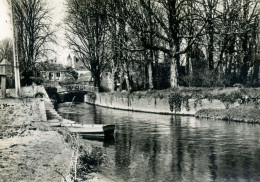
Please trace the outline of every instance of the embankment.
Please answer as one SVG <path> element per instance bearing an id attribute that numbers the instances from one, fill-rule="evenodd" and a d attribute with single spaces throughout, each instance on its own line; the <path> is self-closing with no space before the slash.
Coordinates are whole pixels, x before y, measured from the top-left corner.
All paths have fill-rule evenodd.
<path id="1" fill-rule="evenodd" d="M 80 161 L 85 159 L 99 161 L 103 160 L 98 158 L 93 159 L 91 151 L 93 151 L 93 147 L 89 145 L 81 145 L 79 139 L 72 135 L 64 128 L 57 128 L 51 127 L 51 123 L 55 120 L 63 120 L 54 109 L 52 104 L 43 86 L 31 86 L 22 88 L 22 97 L 18 99 L 13 98 L 14 90 L 8 90 L 8 98 L 4 99 L 0 99 L 0 181 L 62 181 L 66 176 L 66 181 L 72 181 L 73 175 L 75 173 L 75 169 L 80 169 L 85 164 Z M 85 171 L 81 169 L 81 174 L 79 171 L 78 174 L 85 175 L 92 170 Z"/>
<path id="2" fill-rule="evenodd" d="M 0 140 L 0 181 L 60 181 L 62 177 L 60 174 L 66 175 L 69 171 L 70 160 L 72 153 L 72 151 L 68 143 L 65 143 L 63 136 L 52 130 L 44 119 L 41 107 L 43 103 L 40 99 L 32 98 L 28 98 L 24 99 L 0 99 L 1 106 L 0 113 L 1 113 L 0 126 L 1 139 Z"/>
<path id="3" fill-rule="evenodd" d="M 85 95 L 84 102 L 110 108 L 132 111 L 146 112 L 164 114 L 190 115 L 199 117 L 203 117 L 219 119 L 224 119 L 246 122 L 258 122 L 259 114 L 255 114 L 253 118 L 249 118 L 250 116 L 241 115 L 237 118 L 233 117 L 221 117 L 220 115 L 223 111 L 230 112 L 234 112 L 235 108 L 245 107 L 246 108 L 252 105 L 258 105 L 260 100 L 260 89 L 244 89 L 236 88 L 214 89 L 201 89 L 179 88 L 181 89 L 148 92 L 122 93 L 117 92 L 113 93 L 94 93 Z M 206 113 L 211 112 L 212 111 L 219 111 L 216 115 Z M 258 110 L 251 110 L 251 112 L 255 112 Z M 246 112 L 246 109 L 242 110 Z"/>

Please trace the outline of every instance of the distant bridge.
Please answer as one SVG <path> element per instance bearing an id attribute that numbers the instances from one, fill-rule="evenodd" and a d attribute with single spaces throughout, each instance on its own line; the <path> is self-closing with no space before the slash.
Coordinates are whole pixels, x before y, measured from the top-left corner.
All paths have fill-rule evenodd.
<path id="1" fill-rule="evenodd" d="M 62 85 L 61 88 L 58 88 L 58 92 L 60 93 L 65 92 L 96 92 L 98 90 L 97 87 L 92 86 L 88 85 L 78 84 L 70 84 L 68 85 Z"/>

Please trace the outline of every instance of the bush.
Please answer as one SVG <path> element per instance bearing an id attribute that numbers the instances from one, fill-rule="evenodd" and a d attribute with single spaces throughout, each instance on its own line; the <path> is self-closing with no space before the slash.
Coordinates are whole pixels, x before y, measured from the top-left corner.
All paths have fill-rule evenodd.
<path id="1" fill-rule="evenodd" d="M 180 79 L 180 85 L 184 86 L 195 87 L 222 87 L 231 86 L 233 81 L 232 80 L 232 75 L 228 75 L 221 73 L 219 73 L 215 71 L 211 71 L 207 69 L 208 70 L 198 70 L 193 72 L 193 74 L 189 75 L 182 76 Z"/>
<path id="2" fill-rule="evenodd" d="M 6 87 L 7 89 L 12 88 L 16 87 L 15 86 L 15 82 L 14 77 L 11 77 L 7 76 L 6 79 Z"/>
<path id="3" fill-rule="evenodd" d="M 30 77 L 29 79 L 27 78 L 22 78 L 21 81 L 21 86 L 25 86 L 32 85 L 32 83 L 34 83 L 38 85 L 41 85 L 44 81 L 44 79 L 39 77 Z"/>
<path id="4" fill-rule="evenodd" d="M 83 176 L 90 172 L 96 172 L 97 167 L 101 165 L 105 160 L 105 156 L 103 150 L 100 148 L 96 147 L 92 147 L 88 149 L 86 147 L 80 146 L 79 147 L 79 156 L 77 166 L 77 172 L 79 176 Z"/>

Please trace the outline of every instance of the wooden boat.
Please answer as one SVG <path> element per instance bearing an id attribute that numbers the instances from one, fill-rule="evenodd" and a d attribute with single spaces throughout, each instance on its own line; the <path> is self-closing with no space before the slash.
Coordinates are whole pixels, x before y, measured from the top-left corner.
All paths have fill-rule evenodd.
<path id="1" fill-rule="evenodd" d="M 61 125 L 61 123 L 59 122 L 49 122 L 49 126 L 52 127 L 60 127 Z"/>
<path id="2" fill-rule="evenodd" d="M 103 137 L 112 136 L 114 135 L 115 125 L 97 124 L 69 124 L 66 126 L 71 133 L 77 133 L 81 135 L 88 136 Z"/>
<path id="3" fill-rule="evenodd" d="M 74 124 L 77 122 L 71 120 L 65 119 L 63 119 L 61 123 L 61 126 L 65 125 L 63 126 L 67 125 Z"/>

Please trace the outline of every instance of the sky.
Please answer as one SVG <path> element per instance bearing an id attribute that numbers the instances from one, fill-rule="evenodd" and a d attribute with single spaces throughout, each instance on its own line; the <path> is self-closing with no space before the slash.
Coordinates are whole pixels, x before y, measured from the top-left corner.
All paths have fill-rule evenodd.
<path id="1" fill-rule="evenodd" d="M 10 38 L 12 37 L 11 20 L 10 22 L 9 11 L 10 13 L 6 0 L 0 0 L 0 40 L 4 39 L 5 38 Z"/>
<path id="2" fill-rule="evenodd" d="M 52 59 L 56 57 L 59 63 L 66 64 L 68 55 L 69 53 L 70 55 L 70 50 L 69 50 L 65 40 L 64 33 L 65 33 L 61 26 L 59 26 L 55 27 L 55 25 L 60 24 L 62 24 L 62 21 L 65 16 L 65 0 L 47 0 L 48 5 L 53 9 L 51 12 L 52 13 L 52 17 L 53 25 L 58 31 L 57 34 L 57 41 L 59 45 L 54 46 L 54 48 L 56 52 L 55 54 L 50 54 L 48 58 Z M 11 20 L 9 15 L 11 11 L 8 5 L 7 0 L 0 0 L 0 41 L 6 38 L 12 38 L 12 29 Z"/>

